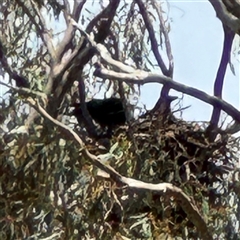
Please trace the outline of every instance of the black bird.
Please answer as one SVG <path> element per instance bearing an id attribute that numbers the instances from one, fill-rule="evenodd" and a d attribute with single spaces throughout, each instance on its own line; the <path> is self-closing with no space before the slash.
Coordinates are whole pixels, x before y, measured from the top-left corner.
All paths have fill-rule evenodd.
<path id="1" fill-rule="evenodd" d="M 106 127 L 111 128 L 118 125 L 124 125 L 126 121 L 126 117 L 124 109 L 122 102 L 122 100 L 117 98 L 111 97 L 113 98 L 103 99 L 92 99 L 91 101 L 87 102 L 86 101 L 86 106 L 89 113 L 93 120 L 97 123 L 103 128 Z M 73 115 L 75 115 L 79 123 L 82 123 L 82 110 L 80 106 L 80 103 L 76 103 L 75 105 L 74 103 L 75 110 L 73 111 Z"/>

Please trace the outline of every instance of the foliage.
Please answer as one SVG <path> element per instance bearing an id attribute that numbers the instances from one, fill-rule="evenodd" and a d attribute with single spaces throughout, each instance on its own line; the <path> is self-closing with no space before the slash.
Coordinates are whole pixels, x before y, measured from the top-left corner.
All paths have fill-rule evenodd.
<path id="1" fill-rule="evenodd" d="M 84 126 L 79 126 L 74 118 L 70 116 L 70 105 L 80 100 L 81 104 L 98 93 L 104 96 L 121 97 L 126 113 L 130 106 L 129 102 L 140 95 L 139 86 L 130 81 L 130 69 L 137 69 L 132 74 L 139 80 L 139 71 L 149 71 L 158 66 L 166 77 L 171 78 L 173 71 L 171 48 L 168 37 L 170 28 L 164 17 L 163 5 L 153 1 L 111 1 L 94 1 L 92 6 L 84 1 L 71 3 L 64 0 L 62 5 L 56 1 L 11 1 L 5 0 L 0 8 L 1 16 L 0 20 L 1 32 L 0 36 L 1 84 L 9 90 L 1 99 L 0 126 L 0 239 L 200 239 L 203 235 L 191 219 L 200 215 L 213 239 L 236 239 L 240 237 L 235 226 L 239 221 L 239 199 L 240 187 L 238 183 L 239 172 L 236 168 L 239 156 L 239 138 L 233 137 L 232 132 L 238 124 L 237 119 L 231 129 L 210 128 L 219 137 L 212 140 L 208 124 L 184 121 L 176 118 L 170 110 L 170 100 L 165 96 L 160 98 L 163 104 L 144 114 L 122 126 L 116 128 L 111 139 L 100 137 L 95 124 L 89 116 L 89 112 L 83 113 Z M 177 196 L 167 191 L 155 191 L 132 188 L 117 181 L 101 169 L 97 168 L 84 153 L 85 148 L 101 162 L 110 166 L 123 176 L 154 184 L 163 183 L 170 183 L 182 190 L 190 198 L 189 205 L 194 205 L 196 215 L 192 216 Z M 49 118 L 38 113 L 36 109 L 29 105 L 29 98 L 36 99 L 53 118 L 74 129 L 86 145 L 79 146 L 66 129 L 59 127 Z M 120 79 L 123 74 L 128 74 L 123 81 L 101 76 L 95 72 L 103 70 L 114 71 Z M 156 44 L 160 44 L 166 51 L 169 67 L 165 66 Z M 111 61 L 98 49 L 104 45 L 110 54 Z M 168 95 L 169 86 L 165 86 L 162 91 Z M 159 30 L 153 29 L 152 22 L 160 26 Z M 74 26 L 73 20 L 80 24 Z M 100 9 L 97 15 L 95 9 Z"/>

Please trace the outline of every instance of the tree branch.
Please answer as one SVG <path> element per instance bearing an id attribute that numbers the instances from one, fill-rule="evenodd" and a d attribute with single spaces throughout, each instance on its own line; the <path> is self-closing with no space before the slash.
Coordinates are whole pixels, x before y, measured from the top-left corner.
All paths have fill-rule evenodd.
<path id="1" fill-rule="evenodd" d="M 67 16 L 65 16 L 66 21 L 67 25 L 67 28 L 64 34 L 64 36 L 62 40 L 58 45 L 56 52 L 56 57 L 60 62 L 60 60 L 64 53 L 65 52 L 69 49 L 72 44 L 72 41 L 75 31 L 71 24 L 69 26 Z M 74 4 L 72 14 L 74 20 L 78 22 L 82 9 L 86 1 L 87 0 L 84 0 L 80 2 L 78 1 L 74 1 Z"/>
<path id="2" fill-rule="evenodd" d="M 222 1 L 226 7 L 228 11 L 239 19 L 240 17 L 240 1 L 238 0 L 222 0 Z"/>
<path id="3" fill-rule="evenodd" d="M 222 98 L 222 94 L 224 79 L 226 72 L 227 66 L 230 61 L 231 49 L 233 41 L 235 34 L 232 30 L 227 27 L 228 26 L 223 25 L 224 33 L 224 40 L 222 54 L 220 63 L 216 77 L 214 85 L 214 96 L 219 97 L 217 98 Z M 221 109 L 217 107 L 216 106 L 213 110 L 210 122 L 209 128 L 209 132 L 212 132 L 212 134 L 211 139 L 215 139 L 217 133 L 213 134 L 215 133 L 211 131 L 219 126 L 218 125 L 219 119 L 220 117 Z"/>
<path id="4" fill-rule="evenodd" d="M 209 1 L 212 5 L 215 10 L 216 13 L 218 18 L 227 26 L 234 32 L 239 34 L 240 32 L 240 19 L 234 15 L 230 12 L 228 10 L 224 4 L 223 1 L 219 0 L 209 0 Z"/>
<path id="5" fill-rule="evenodd" d="M 166 66 L 158 50 L 158 43 L 155 36 L 153 27 L 151 23 L 151 21 L 148 16 L 146 9 L 143 2 L 140 0 L 136 0 L 137 3 L 141 14 L 143 18 L 145 24 L 148 31 L 151 44 L 151 47 L 155 57 L 161 70 L 164 75 L 169 76 L 169 71 Z"/>
<path id="6" fill-rule="evenodd" d="M 157 4 L 155 0 L 152 0 L 153 4 L 157 13 L 160 21 L 160 28 L 163 35 L 166 48 L 166 52 L 168 57 L 169 62 L 168 75 L 165 75 L 172 78 L 173 77 L 173 73 L 174 65 L 173 57 L 171 49 L 171 46 L 169 38 L 167 29 L 165 25 L 165 22 L 163 18 L 163 12 L 161 8 L 161 3 L 159 3 Z M 167 100 L 172 98 L 169 96 L 168 95 L 170 90 L 169 86 L 165 85 L 162 88 L 159 99 L 158 100 L 151 112 L 161 111 L 161 112 L 166 114 L 171 111 L 170 105 L 170 101 Z"/>
<path id="7" fill-rule="evenodd" d="M 131 83 L 143 85 L 149 83 L 158 83 L 166 85 L 175 90 L 189 95 L 209 104 L 222 109 L 234 119 L 240 123 L 240 112 L 234 107 L 230 104 L 225 101 L 218 98 L 214 96 L 211 96 L 204 92 L 195 88 L 187 86 L 183 84 L 177 82 L 170 78 L 160 75 L 138 70 L 132 73 L 120 73 L 98 67 L 95 72 L 95 75 L 104 79 L 110 79 L 119 81 L 123 81 L 127 83 Z"/>

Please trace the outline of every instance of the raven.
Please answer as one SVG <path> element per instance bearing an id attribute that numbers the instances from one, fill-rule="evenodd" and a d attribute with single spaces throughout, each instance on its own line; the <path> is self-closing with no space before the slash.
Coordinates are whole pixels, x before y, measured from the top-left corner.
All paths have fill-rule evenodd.
<path id="1" fill-rule="evenodd" d="M 126 117 L 123 105 L 121 99 L 112 97 L 113 98 L 103 99 L 92 99 L 91 101 L 87 102 L 86 101 L 86 106 L 89 113 L 93 120 L 97 123 L 103 128 L 107 127 L 111 128 L 118 125 L 124 125 L 126 121 Z M 75 109 L 73 112 L 79 123 L 82 123 L 82 110 L 80 106 L 80 103 L 75 103 L 74 105 Z"/>

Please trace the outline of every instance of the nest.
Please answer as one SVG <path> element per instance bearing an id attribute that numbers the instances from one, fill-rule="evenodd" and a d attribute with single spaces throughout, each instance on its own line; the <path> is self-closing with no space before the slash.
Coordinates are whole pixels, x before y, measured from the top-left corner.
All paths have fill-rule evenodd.
<path id="1" fill-rule="evenodd" d="M 216 139 L 210 143 L 206 128 L 206 124 L 198 122 L 186 122 L 169 115 L 163 120 L 162 116 L 145 115 L 134 122 L 127 127 L 122 127 L 117 130 L 112 140 L 112 143 L 118 142 L 118 146 L 115 151 L 116 159 L 109 164 L 123 175 L 147 182 L 154 183 L 168 182 L 178 186 L 191 197 L 206 218 L 211 218 L 217 214 L 221 214 L 221 218 L 226 220 L 227 215 L 228 196 L 232 188 L 233 172 L 234 168 L 238 159 L 237 155 L 239 140 L 226 133 L 219 133 Z M 189 222 L 185 213 L 180 206 L 170 197 L 166 195 L 139 193 L 137 197 L 133 198 L 130 202 L 121 201 L 121 208 L 118 201 L 112 200 L 112 206 L 113 206 L 107 219 L 115 225 L 128 228 L 127 225 L 134 222 L 123 223 L 123 212 L 120 208 L 124 209 L 125 218 L 135 215 L 142 214 L 147 214 L 149 220 L 157 233 L 156 237 L 169 231 L 172 236 L 180 236 L 179 230 L 183 227 L 189 227 L 189 237 L 198 237 L 193 225 Z M 125 195 L 132 195 L 126 190 L 118 190 L 116 194 L 120 198 Z M 207 201 L 207 209 L 211 209 L 211 213 L 204 211 Z M 136 231 L 134 237 L 142 237 Z M 114 220 L 110 217 L 114 215 Z M 132 206 L 136 203 L 135 207 Z"/>

